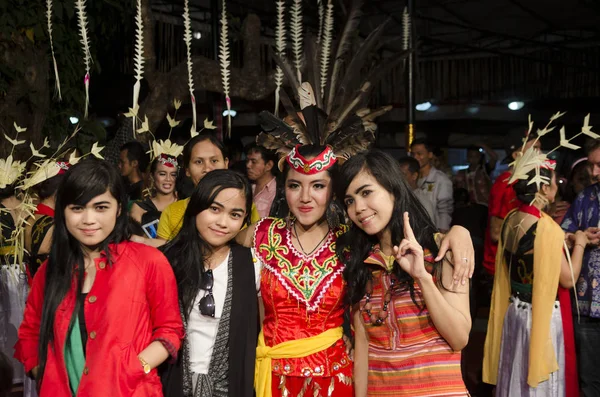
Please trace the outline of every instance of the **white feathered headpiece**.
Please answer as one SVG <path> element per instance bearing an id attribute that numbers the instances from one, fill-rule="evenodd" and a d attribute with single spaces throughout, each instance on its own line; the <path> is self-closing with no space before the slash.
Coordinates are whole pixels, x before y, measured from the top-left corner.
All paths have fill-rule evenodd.
<path id="1" fill-rule="evenodd" d="M 550 119 L 547 125 L 542 129 L 537 129 L 537 135 L 532 146 L 525 150 L 525 146 L 532 131 L 534 123 L 529 115 L 528 126 L 528 130 L 523 140 L 522 150 L 518 154 L 516 159 L 510 164 L 512 168 L 512 173 L 508 181 L 509 185 L 519 180 L 528 180 L 530 171 L 535 171 L 534 177 L 529 180 L 528 184 L 536 183 L 538 190 L 542 184 L 550 184 L 549 178 L 541 175 L 540 169 L 555 169 L 556 163 L 548 157 L 551 153 L 562 147 L 574 150 L 581 148 L 571 142 L 582 134 L 595 139 L 600 138 L 600 136 L 591 131 L 592 126 L 589 125 L 589 113 L 584 119 L 584 123 L 580 132 L 569 139 L 566 138 L 565 126 L 560 128 L 560 144 L 549 152 L 545 153 L 541 152 L 535 148 L 535 143 L 542 137 L 556 129 L 556 127 L 551 124 L 566 113 L 557 112 Z"/>

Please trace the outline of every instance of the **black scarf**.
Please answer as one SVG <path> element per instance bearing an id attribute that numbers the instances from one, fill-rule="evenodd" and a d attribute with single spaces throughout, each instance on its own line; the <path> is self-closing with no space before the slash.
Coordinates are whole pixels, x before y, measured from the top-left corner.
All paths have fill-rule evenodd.
<path id="1" fill-rule="evenodd" d="M 256 290 L 254 266 L 250 249 L 237 245 L 231 245 L 232 265 L 232 295 L 229 336 L 229 384 L 228 397 L 254 397 L 254 372 L 259 323 L 257 291 Z M 183 361 L 182 354 L 180 350 L 176 363 L 163 364 L 161 371 L 161 379 L 163 383 L 163 392 L 165 397 L 186 397 L 183 392 Z"/>

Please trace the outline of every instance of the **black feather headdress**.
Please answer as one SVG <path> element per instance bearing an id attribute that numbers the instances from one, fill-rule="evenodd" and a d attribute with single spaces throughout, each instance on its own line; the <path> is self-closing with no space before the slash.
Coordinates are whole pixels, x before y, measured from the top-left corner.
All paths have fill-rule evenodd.
<path id="1" fill-rule="evenodd" d="M 367 107 L 373 88 L 386 73 L 406 58 L 408 52 L 402 53 L 371 68 L 370 58 L 380 47 L 383 41 L 379 39 L 389 22 L 389 19 L 375 29 L 362 43 L 353 55 L 351 46 L 360 21 L 363 0 L 353 0 L 345 26 L 342 30 L 336 46 L 331 48 L 333 22 L 326 20 L 320 38 L 316 40 L 310 36 L 305 39 L 304 57 L 305 61 L 304 82 L 298 81 L 298 76 L 290 61 L 277 55 L 275 59 L 294 95 L 289 95 L 282 89 L 280 93 L 281 102 L 287 114 L 283 121 L 267 111 L 260 112 L 259 117 L 263 132 L 257 138 L 257 143 L 277 152 L 284 157 L 290 154 L 297 145 L 313 145 L 330 147 L 337 158 L 342 161 L 367 148 L 374 142 L 376 129 L 375 118 L 390 110 L 391 105 L 372 110 Z M 333 67 L 329 70 L 329 61 L 333 62 Z"/>

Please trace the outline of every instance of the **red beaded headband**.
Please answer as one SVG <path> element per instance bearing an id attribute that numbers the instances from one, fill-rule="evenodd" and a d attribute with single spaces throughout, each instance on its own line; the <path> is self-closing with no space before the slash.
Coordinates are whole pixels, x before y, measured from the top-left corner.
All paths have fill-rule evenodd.
<path id="1" fill-rule="evenodd" d="M 337 159 L 331 147 L 327 146 L 320 154 L 312 159 L 308 160 L 300 154 L 298 149 L 302 145 L 298 145 L 293 148 L 286 158 L 287 163 L 291 166 L 291 168 L 300 173 L 307 175 L 312 175 L 328 169 L 336 163 Z"/>

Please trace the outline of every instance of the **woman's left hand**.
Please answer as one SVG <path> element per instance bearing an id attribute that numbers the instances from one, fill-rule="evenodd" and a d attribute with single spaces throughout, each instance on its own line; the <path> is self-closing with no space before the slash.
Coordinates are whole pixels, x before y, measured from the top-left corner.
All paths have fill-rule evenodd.
<path id="1" fill-rule="evenodd" d="M 419 244 L 416 239 L 410 224 L 408 212 L 404 212 L 403 216 L 404 228 L 404 239 L 401 241 L 399 246 L 393 246 L 393 252 L 400 267 L 411 276 L 414 280 L 418 280 L 429 275 L 425 267 L 423 249 Z"/>
<path id="2" fill-rule="evenodd" d="M 441 261 L 449 250 L 452 256 L 451 261 L 454 266 L 453 278 L 455 285 L 460 282 L 464 285 L 473 274 L 475 263 L 473 246 L 469 231 L 465 228 L 461 226 L 453 226 L 442 240 L 439 249 L 438 255 L 434 261 Z"/>

